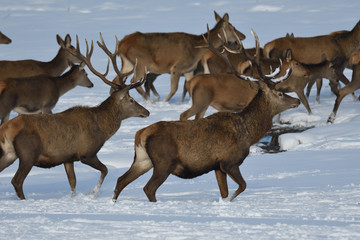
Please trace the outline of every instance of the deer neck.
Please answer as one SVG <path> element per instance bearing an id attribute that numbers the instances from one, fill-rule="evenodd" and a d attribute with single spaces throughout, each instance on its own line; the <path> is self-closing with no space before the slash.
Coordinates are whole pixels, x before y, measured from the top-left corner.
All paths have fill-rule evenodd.
<path id="1" fill-rule="evenodd" d="M 50 75 L 53 76 L 58 76 L 62 74 L 67 68 L 68 67 L 68 63 L 66 59 L 65 52 L 67 50 L 65 50 L 61 48 L 60 49 L 57 54 L 51 61 L 46 63 L 48 65 L 47 68 L 52 70 L 48 70 Z"/>
<path id="2" fill-rule="evenodd" d="M 74 76 L 74 71 L 72 68 L 71 70 L 67 72 L 61 76 L 57 77 L 54 78 L 56 82 L 57 87 L 59 92 L 59 96 L 61 96 L 67 92 L 72 89 L 76 86 Z"/>
<path id="3" fill-rule="evenodd" d="M 337 40 L 344 52 L 347 59 L 349 59 L 349 58 L 353 52 L 358 51 L 360 50 L 360 20 L 351 31 L 347 33 L 342 37 L 339 37 Z"/>
<path id="4" fill-rule="evenodd" d="M 106 100 L 102 102 L 99 106 L 95 107 L 95 112 L 99 127 L 105 135 L 107 140 L 108 139 L 115 134 L 120 127 L 123 118 L 121 113 L 122 111 L 118 103 L 118 101 L 112 93 Z"/>
<path id="5" fill-rule="evenodd" d="M 239 129 L 245 128 L 245 133 L 242 131 L 238 131 L 240 139 L 245 137 L 249 142 L 251 146 L 256 143 L 271 129 L 272 125 L 272 120 L 274 116 L 272 112 L 271 106 L 269 102 L 266 98 L 264 93 L 260 89 L 259 91 L 249 105 L 241 112 L 236 114 L 237 116 L 234 122 L 235 126 L 238 126 Z"/>

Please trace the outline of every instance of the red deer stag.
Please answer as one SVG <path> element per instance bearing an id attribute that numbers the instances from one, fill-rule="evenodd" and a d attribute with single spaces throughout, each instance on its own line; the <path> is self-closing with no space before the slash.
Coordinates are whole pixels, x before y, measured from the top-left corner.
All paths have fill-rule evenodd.
<path id="1" fill-rule="evenodd" d="M 155 123 L 138 131 L 135 137 L 135 156 L 133 164 L 127 172 L 118 178 L 112 201 L 116 201 L 122 190 L 130 183 L 152 168 L 154 173 L 144 188 L 144 191 L 150 202 L 156 202 L 155 192 L 171 173 L 182 178 L 193 178 L 214 170 L 222 198 L 232 200 L 246 189 L 246 183 L 241 174 L 239 168 L 249 153 L 249 147 L 261 139 L 272 126 L 272 120 L 275 115 L 287 109 L 296 107 L 300 104 L 299 100 L 274 89 L 272 81 L 262 75 L 263 79 L 250 83 L 257 92 L 250 104 L 240 113 L 219 112 L 205 118 L 189 121 L 163 121 Z M 239 185 L 237 190 L 228 198 L 227 174 Z"/>
<path id="2" fill-rule="evenodd" d="M 50 113 L 58 101 L 59 97 L 76 86 L 93 87 L 93 83 L 88 79 L 87 74 L 84 69 L 85 63 L 80 64 L 82 65 L 75 65 L 66 73 L 58 77 L 53 77 L 44 75 L 22 78 L 11 78 L 0 80 L 0 114 L 1 124 L 8 120 L 11 111 L 13 110 L 20 114 Z"/>
<path id="3" fill-rule="evenodd" d="M 17 196 L 21 199 L 25 199 L 23 191 L 23 182 L 33 166 L 48 168 L 64 164 L 67 174 L 72 193 L 75 193 L 76 180 L 73 162 L 80 161 L 100 171 L 101 173 L 100 179 L 92 191 L 93 194 L 97 194 L 108 171 L 106 166 L 98 159 L 97 154 L 103 145 L 120 127 L 122 120 L 132 117 L 147 117 L 150 113 L 129 96 L 129 90 L 143 83 L 143 80 L 126 86 L 122 81 L 119 86 L 106 79 L 107 70 L 105 74 L 101 74 L 94 69 L 90 63 L 93 47 L 92 43 L 90 53 L 88 46 L 86 56 L 81 55 L 78 42 L 77 43 L 77 49 L 68 48 L 70 52 L 83 60 L 94 74 L 98 76 L 107 84 L 116 89 L 106 100 L 99 105 L 94 107 L 90 107 L 80 106 L 71 108 L 63 112 L 55 114 L 27 115 L 21 115 L 7 122 L 0 127 L 0 147 L 1 152 L 0 163 L 0 172 L 19 158 L 19 167 L 15 175 L 12 180 Z M 106 45 L 102 39 L 102 43 L 98 43 L 100 47 L 107 50 Z M 116 64 L 115 53 L 110 56 Z M 113 63 L 114 69 L 118 68 Z M 121 80 L 123 75 L 119 75 Z"/>
<path id="4" fill-rule="evenodd" d="M 319 64 L 327 61 L 333 64 L 333 68 L 335 69 L 337 77 L 336 79 L 328 79 L 335 83 L 339 80 L 343 82 L 346 85 L 349 81 L 342 72 L 347 65 L 347 61 L 353 52 L 360 50 L 360 20 L 351 31 L 341 31 L 336 34 L 331 34 L 312 37 L 304 37 L 278 38 L 264 45 L 264 56 L 271 58 L 279 58 L 285 49 L 291 49 L 294 59 L 305 64 Z"/>
<path id="5" fill-rule="evenodd" d="M 52 60 L 48 62 L 44 62 L 33 60 L 4 61 L 0 61 L 0 79 L 14 78 L 25 77 L 30 77 L 34 76 L 43 75 L 43 74 L 56 77 L 62 74 L 67 68 L 72 66 L 75 63 L 80 63 L 79 59 L 68 52 L 61 46 L 57 54 Z M 56 37 L 59 45 L 64 46 L 68 48 L 74 48 L 71 44 L 71 40 L 70 35 L 66 35 L 65 40 L 61 39 L 61 38 L 58 34 Z"/>
<path id="6" fill-rule="evenodd" d="M 350 67 L 351 65 L 353 69 L 352 78 L 351 82 L 339 90 L 339 94 L 336 99 L 334 105 L 333 110 L 328 119 L 328 123 L 332 123 L 334 122 L 337 111 L 343 98 L 350 93 L 352 93 L 358 89 L 360 88 L 360 51 L 354 53 L 353 54 L 350 58 L 349 61 Z"/>
<path id="7" fill-rule="evenodd" d="M 9 44 L 13 41 L 1 32 L 0 33 L 0 44 Z"/>
<path id="8" fill-rule="evenodd" d="M 171 73 L 171 89 L 165 101 L 169 101 L 177 90 L 180 76 L 184 73 L 186 80 L 190 80 L 197 65 L 200 60 L 202 55 L 207 50 L 194 48 L 197 46 L 204 44 L 202 36 L 179 32 L 171 33 L 146 33 L 136 32 L 124 37 L 120 42 L 119 48 L 117 53 L 120 57 L 122 61 L 121 73 L 125 73 L 132 69 L 136 59 L 138 59 L 138 65 L 140 70 L 146 66 L 148 71 L 156 74 Z M 232 30 L 235 30 L 242 40 L 246 37 L 234 28 L 229 21 L 229 15 L 225 13 L 222 19 L 215 11 L 215 18 L 217 22 L 215 26 L 210 32 L 210 37 L 214 43 L 215 47 L 219 47 L 221 43 L 217 35 L 223 36 L 224 32 L 229 36 L 228 39 L 229 42 L 235 43 L 235 38 L 232 33 Z M 137 90 L 145 99 L 147 98 L 142 88 L 138 86 Z M 139 79 L 133 78 L 133 82 Z M 140 77 L 145 74 L 139 73 Z M 117 82 L 117 77 L 114 81 Z"/>

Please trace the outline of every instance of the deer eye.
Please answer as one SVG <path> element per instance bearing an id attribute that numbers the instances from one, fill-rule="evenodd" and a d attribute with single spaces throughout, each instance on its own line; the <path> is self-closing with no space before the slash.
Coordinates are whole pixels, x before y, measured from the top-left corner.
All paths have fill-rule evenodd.
<path id="1" fill-rule="evenodd" d="M 281 97 L 283 96 L 283 93 L 282 92 L 278 92 L 278 96 Z"/>
<path id="2" fill-rule="evenodd" d="M 130 101 L 130 103 L 134 103 L 135 102 L 133 98 L 131 98 Z"/>

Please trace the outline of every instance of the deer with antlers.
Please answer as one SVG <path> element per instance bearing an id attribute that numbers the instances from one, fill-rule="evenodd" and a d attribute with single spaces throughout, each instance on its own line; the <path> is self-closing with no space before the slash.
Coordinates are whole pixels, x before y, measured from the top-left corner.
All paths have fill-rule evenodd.
<path id="1" fill-rule="evenodd" d="M 196 76 L 186 83 L 187 87 L 192 99 L 192 106 L 180 115 L 180 120 L 186 120 L 195 114 L 195 119 L 202 118 L 210 105 L 219 111 L 234 112 L 241 112 L 252 100 L 257 92 L 250 84 L 247 76 L 251 76 L 256 78 L 260 78 L 261 74 L 266 74 L 285 75 L 287 69 L 292 69 L 290 76 L 275 84 L 275 89 L 282 91 L 296 91 L 301 100 L 307 108 L 311 112 L 310 108 L 307 103 L 305 97 L 301 95 L 301 90 L 298 94 L 298 89 L 303 89 L 307 82 L 308 70 L 291 58 L 291 52 L 288 53 L 288 57 L 283 61 L 262 58 L 261 55 L 258 37 L 256 35 L 256 48 L 250 50 L 242 48 L 236 51 L 231 50 L 224 45 L 227 52 L 221 53 L 215 48 L 210 39 L 207 39 L 208 45 L 206 47 L 215 55 L 218 62 L 222 62 L 231 73 L 218 73 L 204 74 Z M 253 55 L 257 57 L 258 64 L 259 68 L 253 66 Z M 304 86 L 299 88 L 295 83 L 304 83 Z M 277 68 L 278 72 L 272 72 L 269 70 Z M 242 58 L 242 62 L 235 61 L 233 60 Z M 235 77 L 242 74 L 241 78 Z M 234 57 L 239 54 L 241 57 Z"/>
<path id="2" fill-rule="evenodd" d="M 120 42 L 117 54 L 121 57 L 122 63 L 121 73 L 127 72 L 133 68 L 136 59 L 138 59 L 139 68 L 143 70 L 145 65 L 148 71 L 156 74 L 171 73 L 171 89 L 165 101 L 169 101 L 177 90 L 180 76 L 184 73 L 186 80 L 190 80 L 197 65 L 200 60 L 202 55 L 207 50 L 194 48 L 204 44 L 202 36 L 179 32 L 173 33 L 146 33 L 136 32 L 124 37 Z M 221 43 L 218 38 L 218 34 L 222 36 L 227 32 L 229 42 L 235 43 L 236 39 L 231 30 L 234 30 L 242 40 L 246 37 L 234 28 L 229 21 L 229 15 L 225 14 L 221 18 L 215 11 L 215 18 L 217 22 L 214 28 L 211 29 L 210 36 L 216 47 L 219 47 Z M 147 98 L 142 88 L 138 86 L 137 90 L 146 100 Z M 143 71 L 138 74 L 143 77 Z M 133 81 L 137 81 L 137 78 L 133 78 Z M 118 81 L 117 77 L 114 82 Z"/>
<path id="3" fill-rule="evenodd" d="M 31 59 L 27 60 L 8 61 L 6 60 L 0 61 L 0 79 L 15 78 L 25 77 L 29 77 L 41 75 L 46 75 L 54 77 L 60 76 L 67 68 L 81 61 L 78 58 L 66 51 L 64 47 L 60 47 L 60 48 L 56 56 L 52 60 L 48 62 L 44 62 Z M 69 49 L 75 48 L 71 44 L 71 38 L 69 34 L 67 34 L 64 40 L 58 35 L 56 35 L 57 42 L 60 46 L 64 46 Z"/>
<path id="4" fill-rule="evenodd" d="M 0 33 L 0 44 L 9 44 L 13 41 L 12 40 L 1 32 Z"/>
<path id="5" fill-rule="evenodd" d="M 90 50 L 87 43 L 86 57 L 81 54 L 77 38 L 77 49 L 62 46 L 73 55 L 85 62 L 91 71 L 109 85 L 116 90 L 104 101 L 100 105 L 93 107 L 79 106 L 71 108 L 63 112 L 55 114 L 27 115 L 21 115 L 7 122 L 0 127 L 0 172 L 19 158 L 19 167 L 11 182 L 15 189 L 17 196 L 21 199 L 25 199 L 23 191 L 23 182 L 33 166 L 48 168 L 63 164 L 64 163 L 72 193 L 75 194 L 76 179 L 73 165 L 74 161 L 79 161 L 100 171 L 101 175 L 98 182 L 92 191 L 93 194 L 97 194 L 108 171 L 106 166 L 98 159 L 97 154 L 103 145 L 120 127 L 122 120 L 132 117 L 146 117 L 150 114 L 146 109 L 137 103 L 129 94 L 129 90 L 138 86 L 143 83 L 143 78 L 141 81 L 127 85 L 121 81 L 119 85 L 106 79 L 109 67 L 109 62 L 105 74 L 102 74 L 95 70 L 90 61 L 93 50 L 93 43 Z M 115 71 L 119 73 L 116 64 L 115 53 L 110 53 L 101 37 L 102 42 L 98 44 L 112 60 Z M 123 80 L 123 74 L 118 77 Z M 135 67 L 135 73 L 139 70 Z"/>
<path id="6" fill-rule="evenodd" d="M 222 198 L 232 200 L 246 189 L 246 183 L 242 176 L 239 168 L 249 153 L 250 146 L 260 140 L 272 126 L 272 120 L 275 115 L 289 108 L 297 107 L 300 103 L 298 99 L 289 96 L 275 89 L 273 82 L 274 78 L 261 75 L 261 79 L 249 83 L 256 92 L 255 96 L 246 108 L 240 113 L 219 112 L 205 118 L 188 121 L 163 121 L 155 123 L 138 131 L 135 137 L 135 156 L 134 161 L 129 170 L 118 178 L 113 197 L 113 201 L 117 200 L 119 195 L 126 186 L 153 167 L 153 174 L 143 189 L 150 202 L 156 202 L 155 193 L 159 187 L 167 178 L 171 174 L 187 179 L 196 177 L 214 170 Z M 228 196 L 227 174 L 240 186 L 229 198 Z M 254 64 L 259 64 L 255 57 Z M 284 78 L 289 76 L 289 70 Z M 240 78 L 244 78 L 240 75 L 236 74 Z"/>
<path id="7" fill-rule="evenodd" d="M 349 81 L 343 73 L 343 71 L 347 64 L 347 61 L 350 57 L 352 53 L 360 50 L 360 20 L 351 31 L 340 31 L 326 35 L 305 38 L 304 37 L 278 38 L 264 45 L 264 56 L 270 58 L 279 58 L 285 49 L 291 49 L 295 60 L 305 64 L 319 64 L 325 62 L 331 63 L 336 72 L 336 79 L 328 79 L 336 85 L 339 80 L 346 85 Z"/>

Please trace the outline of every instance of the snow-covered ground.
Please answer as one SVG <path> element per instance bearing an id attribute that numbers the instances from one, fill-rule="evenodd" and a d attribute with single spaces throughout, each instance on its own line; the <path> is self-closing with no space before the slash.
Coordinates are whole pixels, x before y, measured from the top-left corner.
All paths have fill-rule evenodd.
<path id="1" fill-rule="evenodd" d="M 184 103 L 180 103 L 181 89 L 170 102 L 147 103 L 133 90 L 130 94 L 152 113 L 147 119 L 134 118 L 123 121 L 121 128 L 105 145 L 98 156 L 110 170 L 97 197 L 87 195 L 99 178 L 98 172 L 80 163 L 75 164 L 77 179 L 77 195 L 72 198 L 63 166 L 47 169 L 33 168 L 25 181 L 24 190 L 27 200 L 19 201 L 10 182 L 17 168 L 17 162 L 0 173 L 0 239 L 216 239 L 360 239 L 360 104 L 349 95 L 342 102 L 335 123 L 331 125 L 325 123 L 332 109 L 335 98 L 325 80 L 320 104 L 315 104 L 315 88 L 309 100 L 314 115 L 308 116 L 303 106 L 283 113 L 282 119 L 294 126 L 316 126 L 304 132 L 281 135 L 279 140 L 285 152 L 265 155 L 258 146 L 251 147 L 251 153 L 240 168 L 247 183 L 247 189 L 231 203 L 221 201 L 214 174 L 210 173 L 191 180 L 186 180 L 170 176 L 157 192 L 158 203 L 149 203 L 142 189 L 150 177 L 150 171 L 125 188 L 115 205 L 111 200 L 117 178 L 128 169 L 133 159 L 133 139 L 136 131 L 158 120 L 176 120 L 183 111 L 191 106 L 188 96 Z M 58 50 L 55 35 L 65 36 L 68 32 L 74 40 L 77 33 L 84 51 L 84 39 L 97 41 L 101 31 L 109 48 L 114 45 L 115 34 L 120 38 L 135 31 L 152 32 L 157 31 L 162 32 L 181 31 L 198 34 L 206 31 L 206 24 L 215 25 L 213 10 L 222 15 L 228 11 L 232 24 L 248 36 L 244 43 L 246 47 L 252 47 L 255 43 L 250 33 L 251 27 L 256 31 L 262 45 L 291 31 L 297 36 L 314 36 L 338 30 L 350 30 L 359 20 L 360 1 L 323 1 L 288 1 L 284 0 L 268 1 L 256 0 L 234 1 L 177 1 L 173 0 L 147 1 L 110 1 L 2 0 L 0 7 L 0 30 L 14 41 L 9 45 L 0 45 L 0 59 L 22 59 L 31 58 L 46 61 L 50 60 Z M 77 88 L 62 97 L 54 110 L 58 112 L 75 105 L 97 105 L 108 96 L 108 87 L 93 75 L 88 73 L 95 85 L 94 89 Z M 92 60 L 95 67 L 101 71 L 105 70 L 107 60 L 105 54 L 96 46 Z M 163 101 L 169 90 L 169 75 L 164 74 L 155 81 Z M 233 191 L 238 187 L 229 179 L 229 189 Z M 345 70 L 346 77 L 351 78 L 351 71 Z M 215 112 L 210 109 L 207 114 Z"/>

